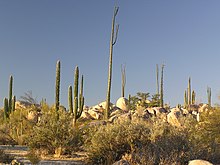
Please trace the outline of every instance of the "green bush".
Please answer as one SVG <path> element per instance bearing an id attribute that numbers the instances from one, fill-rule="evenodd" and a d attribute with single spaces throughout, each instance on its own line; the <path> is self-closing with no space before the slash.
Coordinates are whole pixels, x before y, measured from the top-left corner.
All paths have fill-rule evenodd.
<path id="1" fill-rule="evenodd" d="M 135 147 L 143 144 L 147 144 L 149 140 L 149 128 L 143 123 L 137 123 L 123 122 L 125 123 L 103 126 L 95 127 L 90 133 L 89 137 L 85 137 L 87 138 L 86 150 L 87 150 L 89 154 L 89 158 L 88 163 L 95 164 L 108 164 L 112 163 L 116 160 L 119 160 L 126 152 L 130 152 L 131 150 L 135 149 Z"/>
<path id="2" fill-rule="evenodd" d="M 56 114 L 55 109 L 52 108 L 47 111 L 44 111 L 41 118 L 39 123 L 36 124 L 33 128 L 32 132 L 29 137 L 28 144 L 31 149 L 45 151 L 49 154 L 61 154 L 71 154 L 72 151 L 78 150 L 80 146 L 82 143 L 81 132 L 77 128 L 73 128 L 72 125 L 72 119 L 69 113 L 68 113 L 64 111 L 59 111 L 59 121 L 57 118 Z M 59 152 L 61 153 L 56 153 Z"/>
<path id="3" fill-rule="evenodd" d="M 194 149 L 196 153 L 197 153 L 196 158 L 205 159 L 211 161 L 212 163 L 219 164 L 220 162 L 219 158 L 220 156 L 220 110 L 219 108 L 217 109 L 210 109 L 209 111 L 201 113 L 200 118 L 200 122 L 198 122 L 193 130 L 190 135 L 191 135 L 190 139 L 194 144 L 195 148 Z"/>
<path id="4" fill-rule="evenodd" d="M 86 145 L 87 143 L 86 149 L 89 157 L 88 164 L 110 164 L 121 159 L 125 159 L 131 164 L 146 164 L 146 161 L 149 165 L 152 164 L 184 164 L 190 160 L 193 156 L 192 150 L 193 146 L 189 140 L 188 131 L 184 128 L 176 128 L 160 120 L 156 119 L 152 119 L 151 121 L 126 122 L 122 123 L 96 127 L 88 134 Z"/>

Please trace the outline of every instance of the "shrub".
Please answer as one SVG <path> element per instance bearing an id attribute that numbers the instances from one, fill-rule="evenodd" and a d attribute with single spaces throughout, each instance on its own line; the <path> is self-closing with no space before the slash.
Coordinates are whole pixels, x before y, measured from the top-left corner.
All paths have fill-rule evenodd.
<path id="1" fill-rule="evenodd" d="M 149 165 L 160 164 L 184 164 L 189 161 L 192 157 L 192 152 L 193 146 L 189 140 L 188 131 L 184 128 L 176 128 L 158 119 L 152 119 L 151 121 L 125 122 L 123 123 L 96 127 L 91 131 L 88 139 L 86 148 L 88 152 L 89 157 L 88 164 L 110 164 L 121 159 L 125 159 L 132 165 L 146 164 L 146 161 Z"/>
<path id="2" fill-rule="evenodd" d="M 123 155 L 127 152 L 129 152 L 134 149 L 137 146 L 148 143 L 149 135 L 149 128 L 143 123 L 137 123 L 123 122 L 125 123 L 103 126 L 101 126 L 93 128 L 93 131 L 91 131 L 87 141 L 86 149 L 89 153 L 89 159 L 88 163 L 95 164 L 108 164 L 112 163 L 117 160 L 121 159 L 122 155 Z"/>
<path id="3" fill-rule="evenodd" d="M 14 159 L 13 156 L 10 155 L 5 153 L 3 150 L 0 150 L 0 163 L 12 163 L 10 162 Z"/>
<path id="4" fill-rule="evenodd" d="M 38 156 L 37 152 L 36 154 L 34 150 L 30 150 L 32 151 L 29 151 L 27 155 L 26 155 L 28 159 L 28 161 L 29 159 L 31 163 L 34 164 L 38 164 L 40 161 L 40 156 Z"/>
<path id="5" fill-rule="evenodd" d="M 37 125 L 33 127 L 33 130 L 29 138 L 29 141 L 28 145 L 29 145 L 31 149 L 45 151 L 49 154 L 54 154 L 59 151 L 61 153 L 56 153 L 58 157 L 59 155 L 60 154 L 71 154 L 71 152 L 79 149 L 79 147 L 82 143 L 81 132 L 76 127 L 75 130 L 72 126 L 72 120 L 70 114 L 64 111 L 59 111 L 59 120 L 57 120 L 57 117 L 54 109 L 51 108 L 49 111 L 44 111 L 42 116 L 40 122 L 36 124 Z"/>

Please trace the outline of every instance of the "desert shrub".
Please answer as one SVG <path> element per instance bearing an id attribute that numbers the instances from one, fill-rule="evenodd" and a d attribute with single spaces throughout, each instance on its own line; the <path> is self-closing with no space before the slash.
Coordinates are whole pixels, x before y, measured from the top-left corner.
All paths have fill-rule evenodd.
<path id="1" fill-rule="evenodd" d="M 72 119 L 69 113 L 68 113 L 64 111 L 59 111 L 59 119 L 57 119 L 57 115 L 56 114 L 55 109 L 52 108 L 47 111 L 44 111 L 41 118 L 40 122 L 36 124 L 33 128 L 32 132 L 29 137 L 29 141 L 28 144 L 31 149 L 45 151 L 49 154 L 54 154 L 56 150 L 57 151 L 60 150 L 60 154 L 69 154 L 73 151 L 78 150 L 80 145 L 82 144 L 81 131 L 76 128 L 72 128 Z"/>
<path id="2" fill-rule="evenodd" d="M 202 119 L 196 125 L 191 134 L 190 140 L 194 143 L 195 149 L 194 147 L 194 152 L 196 152 L 195 158 L 200 159 L 205 159 L 211 161 L 212 163 L 219 164 L 220 162 L 219 158 L 220 156 L 220 126 L 219 128 L 220 122 L 220 109 L 216 109 L 214 110 L 212 109 L 208 111 L 201 113 L 200 119 Z"/>
<path id="3" fill-rule="evenodd" d="M 10 155 L 5 153 L 3 150 L 0 150 L 0 163 L 9 163 L 7 164 L 12 163 L 10 162 L 14 159 L 13 156 Z"/>
<path id="4" fill-rule="evenodd" d="M 34 164 L 38 164 L 40 161 L 40 157 L 34 150 L 30 150 L 26 156 L 28 159 L 28 161 L 29 159 L 31 163 Z"/>
<path id="5" fill-rule="evenodd" d="M 192 152 L 193 150 L 193 144 L 189 140 L 189 133 L 188 129 L 184 128 L 177 128 L 170 125 L 169 124 L 153 117 L 151 121 L 125 122 L 124 123 L 108 125 L 104 126 L 100 126 L 91 131 L 87 143 L 87 150 L 89 154 L 89 159 L 88 163 L 93 164 L 110 164 L 121 159 L 125 159 L 131 164 L 135 165 L 150 164 L 154 165 L 165 164 L 184 164 L 190 160 L 193 156 Z"/>
<path id="6" fill-rule="evenodd" d="M 14 145 L 18 143 L 11 137 L 10 132 L 10 128 L 8 123 L 2 123 L 0 126 L 0 145 Z"/>
<path id="7" fill-rule="evenodd" d="M 134 149 L 138 146 L 144 144 L 148 143 L 149 135 L 149 129 L 146 124 L 142 123 L 137 123 L 125 122 L 123 123 L 110 125 L 110 124 L 106 126 L 101 126 L 93 128 L 93 131 L 91 131 L 89 137 L 85 137 L 87 138 L 86 150 L 88 151 L 89 155 L 89 159 L 88 163 L 93 164 L 109 164 L 115 162 L 115 161 L 120 159 L 126 152 L 129 152 Z"/>
<path id="8" fill-rule="evenodd" d="M 27 115 L 30 108 L 24 108 L 20 109 L 17 109 L 13 112 L 10 115 L 9 121 L 8 121 L 10 128 L 10 136 L 20 145 L 25 145 L 27 142 L 27 138 L 32 131 L 32 129 L 35 124 L 27 119 Z"/>

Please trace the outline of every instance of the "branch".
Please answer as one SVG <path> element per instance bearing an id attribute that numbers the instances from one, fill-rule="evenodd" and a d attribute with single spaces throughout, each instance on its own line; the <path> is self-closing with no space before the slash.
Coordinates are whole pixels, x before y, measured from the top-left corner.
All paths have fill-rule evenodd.
<path id="1" fill-rule="evenodd" d="M 115 44 L 117 40 L 118 32 L 119 28 L 119 24 L 116 25 L 116 30 L 114 42 L 113 41 L 112 45 L 116 45 Z"/>

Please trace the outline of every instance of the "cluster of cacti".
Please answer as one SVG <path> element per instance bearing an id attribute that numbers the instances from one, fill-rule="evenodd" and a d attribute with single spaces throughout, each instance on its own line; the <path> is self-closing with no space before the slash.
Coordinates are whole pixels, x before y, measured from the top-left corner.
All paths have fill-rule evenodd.
<path id="1" fill-rule="evenodd" d="M 10 113 L 14 111 L 15 110 L 15 106 L 16 98 L 17 97 L 13 96 L 13 76 L 10 76 L 9 83 L 9 95 L 8 97 L 10 98 L 4 98 L 4 118 L 7 119 L 9 117 Z"/>
<path id="2" fill-rule="evenodd" d="M 73 103 L 72 90 L 72 86 L 69 86 L 68 93 L 69 106 L 69 110 L 73 115 L 74 117 L 73 122 L 74 127 L 76 124 L 77 119 L 81 116 L 83 110 L 84 104 L 83 87 L 83 76 L 82 74 L 81 80 L 80 93 L 78 94 L 79 85 L 78 81 L 79 83 L 79 70 L 78 65 L 75 69 L 74 80 L 74 109 L 73 107 Z"/>
<path id="3" fill-rule="evenodd" d="M 118 12 L 119 7 L 115 7 L 113 16 L 112 21 L 111 40 L 110 38 L 110 48 L 109 63 L 108 80 L 108 84 L 106 100 L 106 104 L 104 118 L 107 119 L 108 119 L 109 115 L 110 103 L 110 97 L 111 87 L 112 71 L 112 61 L 113 47 L 115 44 L 117 40 L 118 31 L 119 27 L 119 25 L 116 25 L 116 34 L 115 31 L 115 19 Z"/>
<path id="4" fill-rule="evenodd" d="M 189 106 L 189 105 L 197 103 L 196 102 L 196 94 L 194 90 L 191 92 L 191 79 L 189 76 L 188 82 L 188 86 L 186 91 L 185 89 L 184 96 L 184 108 L 188 108 Z"/>
<path id="5" fill-rule="evenodd" d="M 208 106 L 211 107 L 211 88 L 209 87 L 207 87 L 207 91 L 208 101 Z"/>
<path id="6" fill-rule="evenodd" d="M 56 75 L 55 90 L 55 108 L 58 116 L 58 112 L 60 104 L 60 67 L 61 65 L 59 60 L 57 61 L 56 70 Z"/>
<path id="7" fill-rule="evenodd" d="M 125 64 L 123 67 L 121 64 L 121 68 L 122 80 L 122 97 L 125 97 L 125 89 L 126 79 L 126 75 Z"/>

